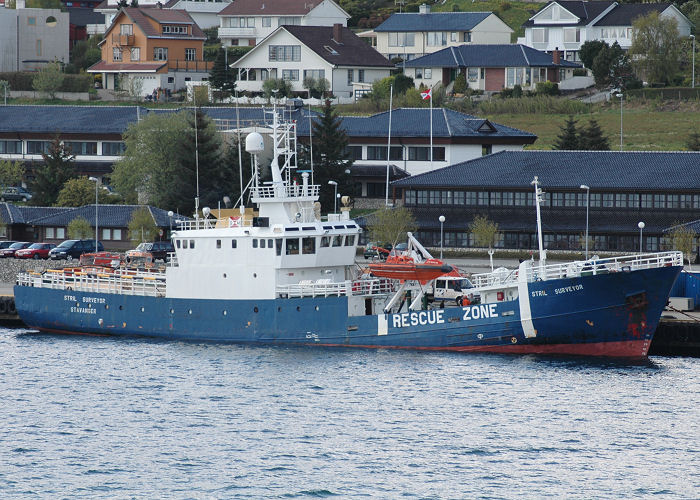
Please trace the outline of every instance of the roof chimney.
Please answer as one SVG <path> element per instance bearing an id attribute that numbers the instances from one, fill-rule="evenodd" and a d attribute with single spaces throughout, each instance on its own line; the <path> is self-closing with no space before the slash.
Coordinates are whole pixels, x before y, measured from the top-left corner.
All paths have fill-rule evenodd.
<path id="1" fill-rule="evenodd" d="M 335 23 L 333 26 L 333 33 L 332 37 L 335 42 L 340 44 L 341 42 L 342 44 L 342 31 L 343 25 L 339 23 Z"/>
<path id="2" fill-rule="evenodd" d="M 558 47 L 556 47 L 552 53 L 553 62 L 554 64 L 559 65 L 561 61 L 561 55 L 558 49 Z"/>
<path id="3" fill-rule="evenodd" d="M 422 14 L 428 14 L 432 11 L 431 10 L 430 6 L 424 3 L 419 6 L 419 13 Z"/>

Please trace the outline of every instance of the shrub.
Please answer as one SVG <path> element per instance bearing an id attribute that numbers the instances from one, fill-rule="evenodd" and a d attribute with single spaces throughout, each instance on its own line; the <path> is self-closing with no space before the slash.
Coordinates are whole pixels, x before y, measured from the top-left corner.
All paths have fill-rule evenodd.
<path id="1" fill-rule="evenodd" d="M 521 85 L 517 84 L 513 86 L 512 93 L 512 97 L 515 98 L 519 98 L 523 96 L 523 91 Z"/>
<path id="2" fill-rule="evenodd" d="M 544 82 L 538 82 L 536 85 L 536 91 L 538 95 L 547 95 L 554 96 L 559 95 L 560 91 L 557 83 L 548 81 Z"/>
<path id="3" fill-rule="evenodd" d="M 466 92 L 467 86 L 466 78 L 464 74 L 460 73 L 456 76 L 453 89 L 454 93 L 458 93 L 462 94 Z"/>
<path id="4" fill-rule="evenodd" d="M 587 76 L 587 70 L 583 68 L 578 68 L 573 70 L 573 76 Z"/>
<path id="5" fill-rule="evenodd" d="M 573 115 L 587 113 L 589 109 L 587 104 L 576 100 L 562 99 L 550 96 L 536 96 L 534 97 L 523 97 L 519 99 L 493 99 L 479 103 L 479 113 L 484 114 L 522 114 L 527 113 L 560 114 Z"/>

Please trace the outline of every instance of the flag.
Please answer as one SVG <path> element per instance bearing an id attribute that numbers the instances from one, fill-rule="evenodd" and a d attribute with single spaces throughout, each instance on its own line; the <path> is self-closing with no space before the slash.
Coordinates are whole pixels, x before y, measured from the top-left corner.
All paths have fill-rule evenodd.
<path id="1" fill-rule="evenodd" d="M 421 92 L 421 96 L 423 100 L 431 99 L 432 95 L 432 88 L 425 92 Z"/>
<path id="2" fill-rule="evenodd" d="M 241 217 L 235 217 L 231 216 L 230 218 L 229 216 L 229 227 L 239 227 L 240 225 L 240 221 Z"/>

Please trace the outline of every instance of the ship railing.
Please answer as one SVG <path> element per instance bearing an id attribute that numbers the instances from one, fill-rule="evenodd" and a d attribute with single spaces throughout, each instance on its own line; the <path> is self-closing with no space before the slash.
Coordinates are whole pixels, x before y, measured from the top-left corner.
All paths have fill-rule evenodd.
<path id="1" fill-rule="evenodd" d="M 320 190 L 320 185 L 308 185 L 305 189 L 303 185 L 295 184 L 290 185 L 266 186 L 260 186 L 252 188 L 251 193 L 251 198 L 292 198 L 313 196 L 314 197 L 319 196 Z"/>
<path id="2" fill-rule="evenodd" d="M 42 273 L 38 272 L 19 273 L 17 282 L 19 285 L 36 287 L 87 292 L 160 297 L 165 295 L 166 288 L 165 275 L 161 273 L 117 270 L 109 273 L 66 270 L 48 270 Z"/>
<path id="3" fill-rule="evenodd" d="M 276 290 L 279 297 L 286 298 L 315 297 L 342 296 L 346 295 L 363 296 L 376 296 L 389 294 L 395 291 L 395 283 L 389 279 L 368 279 L 348 280 L 341 282 L 332 282 L 328 279 L 310 280 L 303 280 L 294 284 L 279 285 Z"/>
<path id="4" fill-rule="evenodd" d="M 575 261 L 563 263 L 550 264 L 540 267 L 537 262 L 532 261 L 531 265 L 524 267 L 527 273 L 526 278 L 527 282 L 564 278 L 576 277 L 627 271 L 632 271 L 670 266 L 683 266 L 682 252 L 674 251 L 664 252 L 635 254 L 598 259 L 590 259 L 586 261 Z M 513 286 L 517 284 L 519 271 L 502 269 L 489 273 L 475 274 L 470 279 L 477 288 L 500 286 Z"/>

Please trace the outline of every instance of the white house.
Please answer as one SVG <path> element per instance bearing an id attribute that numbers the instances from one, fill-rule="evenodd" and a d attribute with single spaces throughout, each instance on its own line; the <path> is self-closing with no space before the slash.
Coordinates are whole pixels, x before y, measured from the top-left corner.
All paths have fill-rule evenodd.
<path id="1" fill-rule="evenodd" d="M 333 26 L 281 26 L 230 67 L 238 70 L 237 88 L 244 91 L 261 92 L 264 81 L 271 78 L 281 78 L 290 81 L 293 92 L 307 92 L 302 83 L 307 76 L 316 79 L 325 78 L 329 84 L 329 89 L 335 96 L 344 97 L 352 96 L 353 83 L 370 83 L 389 76 L 392 66 L 390 62 L 347 28 L 338 23 Z"/>
<path id="2" fill-rule="evenodd" d="M 477 44 L 510 44 L 513 30 L 492 12 L 449 12 L 431 13 L 429 5 L 424 4 L 419 7 L 419 13 L 406 13 L 394 14 L 375 29 L 377 50 L 388 59 L 398 58 L 409 60 L 449 47 L 472 43 Z"/>
<path id="3" fill-rule="evenodd" d="M 185 10 L 190 15 L 200 28 L 205 29 L 215 27 L 219 25 L 218 14 L 233 0 L 171 0 L 167 1 L 155 0 L 140 0 L 137 5 L 141 8 L 156 8 L 160 7 L 164 9 Z M 105 15 L 105 24 L 99 33 L 104 33 L 106 29 L 110 26 L 119 9 L 117 0 L 103 0 L 94 10 Z"/>
<path id="4" fill-rule="evenodd" d="M 533 16 L 523 25 L 525 29 L 525 37 L 517 39 L 519 43 L 548 52 L 556 50 L 564 50 L 564 60 L 576 62 L 580 60 L 578 54 L 581 45 L 587 41 L 596 40 L 604 41 L 610 45 L 616 42 L 625 50 L 629 48 L 632 42 L 633 34 L 632 22 L 637 18 L 657 11 L 661 17 L 671 17 L 677 21 L 680 36 L 690 36 L 692 24 L 672 3 L 646 3 L 622 4 L 612 1 L 551 1 Z"/>
<path id="5" fill-rule="evenodd" d="M 350 15 L 332 0 L 236 0 L 219 13 L 220 24 L 218 35 L 224 46 L 238 45 L 252 46 L 258 43 L 281 26 L 286 25 L 315 26 L 332 26 L 337 23 L 346 26 Z"/>

